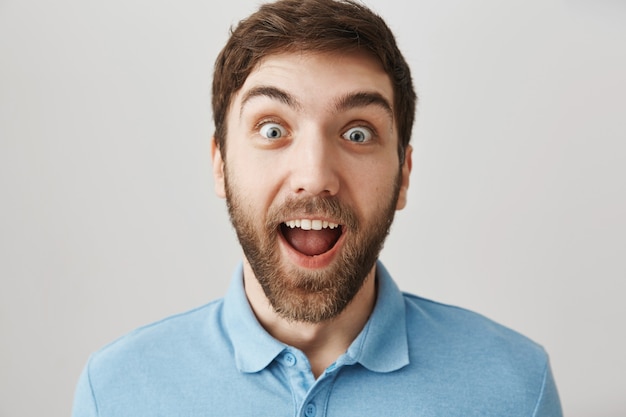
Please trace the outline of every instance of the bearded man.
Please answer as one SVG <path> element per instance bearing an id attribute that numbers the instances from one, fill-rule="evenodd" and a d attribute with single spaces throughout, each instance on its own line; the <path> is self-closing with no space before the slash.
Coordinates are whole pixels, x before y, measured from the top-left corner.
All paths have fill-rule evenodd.
<path id="1" fill-rule="evenodd" d="M 73 416 L 345 416 L 561 416 L 561 408 L 546 353 L 532 341 L 479 315 L 400 292 L 378 257 L 396 211 L 405 207 L 412 161 L 410 139 L 416 100 L 409 68 L 385 22 L 363 5 L 347 0 L 282 0 L 265 5 L 237 26 L 216 61 L 213 83 L 213 109 L 215 124 L 212 153 L 216 193 L 225 200 L 244 255 L 224 299 L 137 330 L 92 355 L 77 388 Z"/>

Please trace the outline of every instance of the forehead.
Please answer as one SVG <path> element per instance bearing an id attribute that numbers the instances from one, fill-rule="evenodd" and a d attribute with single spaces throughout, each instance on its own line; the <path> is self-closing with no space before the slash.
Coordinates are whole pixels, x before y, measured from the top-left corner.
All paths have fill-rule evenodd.
<path id="1" fill-rule="evenodd" d="M 231 103 L 236 108 L 240 106 L 242 98 L 246 96 L 249 91 L 261 87 L 276 87 L 288 92 L 298 99 L 301 104 L 314 107 L 340 96 L 357 92 L 375 93 L 385 98 L 389 103 L 393 103 L 393 89 L 390 77 L 384 70 L 380 62 L 370 54 L 362 52 L 289 52 L 273 54 L 261 60 L 249 75 L 241 88 L 235 95 Z"/>

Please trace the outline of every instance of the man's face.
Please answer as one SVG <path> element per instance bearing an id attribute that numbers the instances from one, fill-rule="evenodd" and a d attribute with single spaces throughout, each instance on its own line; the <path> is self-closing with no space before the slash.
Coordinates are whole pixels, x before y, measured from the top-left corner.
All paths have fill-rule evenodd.
<path id="1" fill-rule="evenodd" d="M 389 78 L 377 61 L 366 54 L 286 53 L 269 56 L 260 63 L 233 98 L 227 118 L 228 133 L 225 156 L 214 148 L 214 172 L 218 196 L 226 197 L 230 215 L 248 263 L 276 312 L 288 320 L 318 322 L 333 318 L 342 311 L 373 272 L 373 268 L 396 211 L 405 205 L 411 161 L 410 148 L 401 166 L 398 155 L 398 139 L 393 116 L 393 90 Z"/>

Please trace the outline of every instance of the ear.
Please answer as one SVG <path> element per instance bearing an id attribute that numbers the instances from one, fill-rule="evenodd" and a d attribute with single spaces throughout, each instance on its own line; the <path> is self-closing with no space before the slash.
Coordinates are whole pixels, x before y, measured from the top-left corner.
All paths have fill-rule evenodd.
<path id="1" fill-rule="evenodd" d="M 217 144 L 215 137 L 212 137 L 211 142 L 211 153 L 213 164 L 213 171 L 215 192 L 219 198 L 225 198 L 226 195 L 225 188 L 224 163 L 221 152 Z"/>
<path id="2" fill-rule="evenodd" d="M 409 180 L 410 174 L 412 167 L 412 151 L 413 149 L 411 145 L 407 145 L 405 151 L 405 155 L 401 170 L 401 182 L 398 199 L 396 207 L 396 210 L 401 210 L 406 206 L 407 200 L 407 196 L 409 184 Z"/>

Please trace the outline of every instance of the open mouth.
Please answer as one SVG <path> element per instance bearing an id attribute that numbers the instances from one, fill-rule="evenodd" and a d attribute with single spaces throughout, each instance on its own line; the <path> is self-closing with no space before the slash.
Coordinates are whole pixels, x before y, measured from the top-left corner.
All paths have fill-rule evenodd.
<path id="1" fill-rule="evenodd" d="M 343 231 L 341 225 L 323 220 L 298 219 L 285 222 L 280 225 L 280 230 L 287 243 L 295 250 L 307 256 L 315 256 L 323 254 L 331 250 L 335 245 L 341 236 Z"/>

